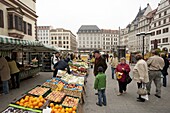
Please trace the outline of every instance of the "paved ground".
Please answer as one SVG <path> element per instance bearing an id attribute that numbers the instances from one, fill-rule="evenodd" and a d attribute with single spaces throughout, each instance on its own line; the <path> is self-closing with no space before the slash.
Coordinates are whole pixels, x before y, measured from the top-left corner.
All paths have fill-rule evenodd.
<path id="1" fill-rule="evenodd" d="M 107 98 L 107 106 L 101 106 L 103 107 L 96 106 L 97 98 L 98 97 L 94 95 L 94 91 L 95 92 L 93 88 L 94 76 L 92 75 L 92 71 L 88 78 L 87 87 L 86 86 L 87 91 L 86 100 L 85 98 L 86 102 L 84 106 L 84 113 L 170 113 L 170 100 L 169 102 L 170 94 L 170 85 L 169 83 L 167 88 L 162 87 L 162 98 L 160 99 L 154 96 L 155 92 L 155 87 L 153 83 L 152 88 L 151 94 L 149 97 L 150 100 L 145 102 L 145 103 L 138 102 L 136 101 L 137 93 L 136 94 L 137 89 L 136 82 L 134 81 L 128 85 L 128 89 L 127 91 L 128 93 L 121 96 L 118 96 L 116 95 L 118 91 L 118 85 L 116 80 L 111 79 L 111 71 L 110 67 L 109 67 L 106 72 L 107 76 L 107 88 L 106 92 Z"/>
<path id="2" fill-rule="evenodd" d="M 169 83 L 167 88 L 162 87 L 162 97 L 163 98 L 159 99 L 154 96 L 155 86 L 153 85 L 150 97 L 149 98 L 150 100 L 144 103 L 142 103 L 136 102 L 136 96 L 137 98 L 136 90 L 137 92 L 136 82 L 132 82 L 128 87 L 127 94 L 121 96 L 117 96 L 118 88 L 117 81 L 111 79 L 111 71 L 109 66 L 106 72 L 107 74 L 107 88 L 106 92 L 107 98 L 107 103 L 108 103 L 106 107 L 100 107 L 96 106 L 97 96 L 94 95 L 94 91 L 93 87 L 94 77 L 92 74 L 92 69 L 90 72 L 89 76 L 87 80 L 86 91 L 85 104 L 83 105 L 84 111 L 84 113 L 170 113 L 170 100 L 169 102 L 170 94 L 170 85 Z M 1 111 L 6 108 L 9 103 L 15 98 L 19 96 L 33 87 L 37 85 L 41 84 L 46 81 L 46 80 L 51 78 L 52 74 L 53 73 L 45 72 L 41 72 L 40 75 L 36 76 L 33 78 L 28 79 L 21 82 L 21 87 L 20 89 L 10 90 L 10 94 L 4 96 L 0 95 L 0 111 Z"/>

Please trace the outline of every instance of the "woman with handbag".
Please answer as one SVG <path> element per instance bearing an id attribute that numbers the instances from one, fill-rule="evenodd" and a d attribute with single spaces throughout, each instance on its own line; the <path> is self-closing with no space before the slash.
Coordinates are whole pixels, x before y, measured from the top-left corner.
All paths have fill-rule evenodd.
<path id="1" fill-rule="evenodd" d="M 118 92 L 117 96 L 123 95 L 121 94 L 126 93 L 126 86 L 127 88 L 126 78 L 129 74 L 130 70 L 130 68 L 128 64 L 126 64 L 126 60 L 124 57 L 119 60 L 121 61 L 120 64 L 117 65 L 116 70 L 115 70 L 118 82 L 119 86 L 119 94 Z"/>
<path id="2" fill-rule="evenodd" d="M 141 94 L 139 92 L 142 87 L 145 91 L 146 90 L 145 87 L 146 87 L 146 83 L 150 82 L 149 81 L 148 71 L 148 67 L 146 61 L 141 58 L 143 58 L 141 54 L 138 54 L 134 57 L 136 57 L 137 62 L 133 69 L 133 79 L 137 81 L 138 91 L 139 97 L 137 99 L 138 102 L 145 102 L 145 99 L 141 98 Z"/>

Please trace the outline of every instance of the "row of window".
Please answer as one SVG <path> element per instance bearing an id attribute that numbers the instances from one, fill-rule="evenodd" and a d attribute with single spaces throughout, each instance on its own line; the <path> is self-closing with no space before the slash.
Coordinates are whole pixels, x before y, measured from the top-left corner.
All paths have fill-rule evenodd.
<path id="1" fill-rule="evenodd" d="M 95 43 L 93 44 L 97 44 L 96 40 L 95 42 L 90 41 L 92 42 L 87 41 L 86 44 L 90 44 L 88 43 L 92 44 Z M 81 44 L 81 41 L 79 41 L 79 44 Z M 85 41 L 83 41 L 83 44 L 85 44 Z M 100 44 L 100 41 L 98 41 L 98 44 Z"/>
<path id="2" fill-rule="evenodd" d="M 44 34 L 38 33 L 38 36 L 48 36 L 48 33 Z"/>
<path id="3" fill-rule="evenodd" d="M 57 41 L 51 41 L 51 44 L 57 44 Z M 69 41 L 63 41 L 63 44 L 69 44 Z M 62 44 L 62 41 L 58 41 L 58 44 Z"/>
<path id="4" fill-rule="evenodd" d="M 168 18 L 164 19 L 163 21 L 159 21 L 157 26 L 157 23 L 154 23 L 154 27 L 161 26 L 159 25 L 166 24 L 168 22 Z M 169 18 L 169 23 L 170 21 L 170 16 Z"/>
<path id="5" fill-rule="evenodd" d="M 24 32 L 24 34 L 32 35 L 32 25 L 31 24 L 24 21 L 23 22 L 23 18 L 13 13 L 9 13 L 8 16 L 8 29 L 16 29 L 16 30 Z M 3 10 L 0 10 L 0 28 L 4 28 L 4 15 Z"/>
<path id="6" fill-rule="evenodd" d="M 162 28 L 162 33 L 168 33 L 169 32 L 169 28 L 168 27 L 163 29 Z M 156 35 L 160 35 L 161 34 L 161 30 L 157 30 L 156 33 Z M 151 36 L 155 36 L 155 31 L 153 31 L 152 33 L 151 31 Z"/>
<path id="7" fill-rule="evenodd" d="M 37 38 L 42 40 L 43 39 L 48 39 L 48 37 L 39 37 Z"/>
<path id="8" fill-rule="evenodd" d="M 100 48 L 100 45 L 96 46 L 98 45 L 79 45 L 80 48 L 83 48 L 81 47 L 86 48 L 90 48 L 88 47 L 95 48 Z"/>
<path id="9" fill-rule="evenodd" d="M 152 40 L 151 43 L 152 44 L 156 43 L 154 42 L 157 41 L 157 43 L 161 43 L 161 39 L 156 39 L 158 40 Z M 168 38 L 163 38 L 162 41 L 162 43 L 167 43 L 168 42 Z"/>
<path id="10" fill-rule="evenodd" d="M 159 18 L 163 17 L 162 16 L 166 16 L 167 15 L 167 11 L 163 11 L 165 12 L 159 14 Z M 162 15 L 162 14 L 163 14 L 164 15 Z"/>
<path id="11" fill-rule="evenodd" d="M 26 22 L 27 21 L 23 21 L 23 18 L 19 16 L 12 13 L 9 13 L 8 16 L 8 29 L 16 29 L 16 30 L 24 32 L 24 34 L 32 35 L 32 25 L 31 24 Z"/>
<path id="12" fill-rule="evenodd" d="M 59 40 L 68 40 L 69 39 L 68 35 L 67 37 L 63 37 L 59 36 L 58 39 Z M 57 37 L 51 37 L 51 40 L 57 40 Z"/>
<path id="13" fill-rule="evenodd" d="M 51 33 L 51 37 L 53 35 L 69 35 L 69 33 Z"/>

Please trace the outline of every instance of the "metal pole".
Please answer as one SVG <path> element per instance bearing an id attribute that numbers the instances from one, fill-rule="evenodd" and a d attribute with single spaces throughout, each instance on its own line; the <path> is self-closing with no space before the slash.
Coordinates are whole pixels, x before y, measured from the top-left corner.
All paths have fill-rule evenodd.
<path id="1" fill-rule="evenodd" d="M 144 41 L 145 37 L 144 35 L 143 38 L 143 51 L 142 56 L 143 54 L 143 60 L 144 58 L 144 47 L 145 39 Z"/>

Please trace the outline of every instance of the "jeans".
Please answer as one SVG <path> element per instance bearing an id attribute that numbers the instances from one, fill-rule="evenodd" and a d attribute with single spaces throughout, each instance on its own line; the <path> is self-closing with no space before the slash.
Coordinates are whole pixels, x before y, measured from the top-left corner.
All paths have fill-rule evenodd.
<path id="1" fill-rule="evenodd" d="M 115 68 L 111 67 L 112 73 L 112 79 L 114 79 Z"/>
<path id="2" fill-rule="evenodd" d="M 12 88 L 19 88 L 20 86 L 20 77 L 19 73 L 14 73 L 16 74 L 11 74 Z"/>
<path id="3" fill-rule="evenodd" d="M 9 92 L 8 80 L 6 81 L 2 81 L 3 91 L 4 94 L 8 94 Z"/>
<path id="4" fill-rule="evenodd" d="M 98 90 L 98 104 L 101 105 L 102 105 L 102 97 L 103 99 L 103 104 L 106 105 L 107 104 L 106 101 L 105 89 L 101 89 L 103 90 Z"/>

